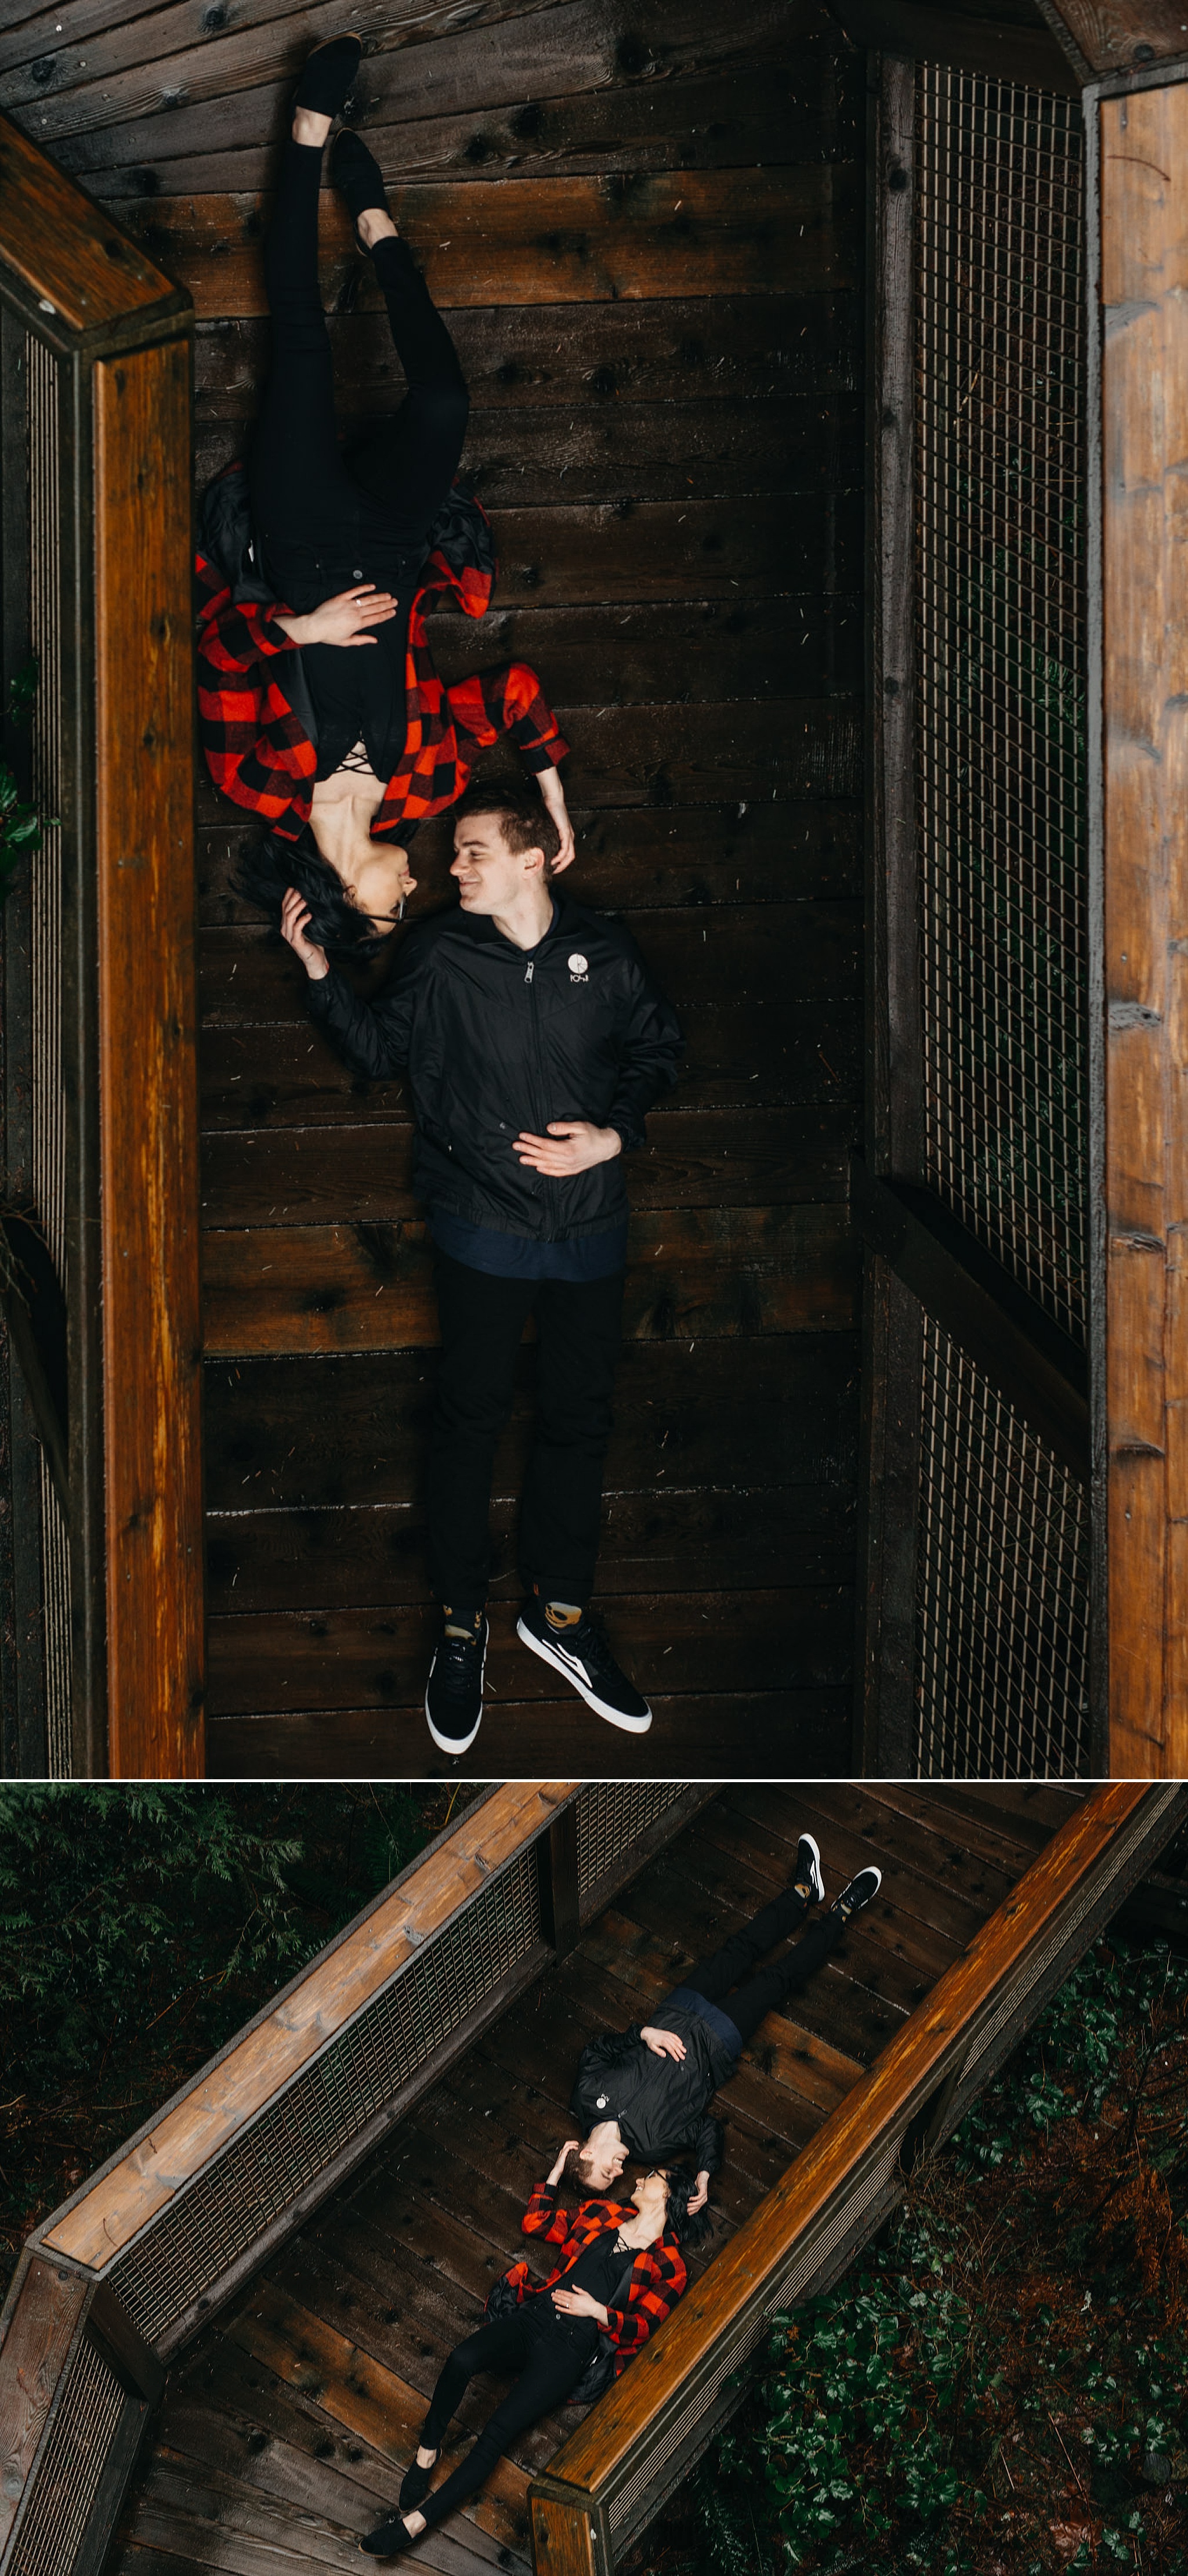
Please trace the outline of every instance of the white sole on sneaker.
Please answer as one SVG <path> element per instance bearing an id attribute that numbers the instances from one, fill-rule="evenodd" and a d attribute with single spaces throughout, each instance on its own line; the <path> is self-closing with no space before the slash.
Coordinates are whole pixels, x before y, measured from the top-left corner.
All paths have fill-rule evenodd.
<path id="1" fill-rule="evenodd" d="M 434 1725 L 429 1708 L 429 1683 L 427 1683 L 425 1702 L 425 1716 L 431 1737 L 435 1745 L 446 1754 L 461 1754 L 468 1750 L 476 1740 L 481 1724 L 483 1712 L 482 1697 L 488 1640 L 484 1643 L 483 1658 L 479 1679 L 480 1701 L 479 1715 L 470 1734 L 463 1738 L 448 1738 L 439 1733 Z M 431 1684 L 433 1666 L 428 1680 Z"/>
<path id="2" fill-rule="evenodd" d="M 538 1637 L 520 1617 L 517 1621 L 517 1635 L 532 1651 L 561 1674 L 596 1713 L 621 1730 L 639 1734 L 647 1732 L 653 1723 L 651 1709 L 643 1718 L 630 1716 L 602 1701 L 585 1678 L 576 1658 L 566 1655 L 564 1650 Z"/>
<path id="3" fill-rule="evenodd" d="M 819 1902 L 824 1900 L 824 1886 L 819 1847 L 815 1838 L 808 1832 L 799 1835 L 798 1842 L 808 1847 L 812 1854 L 813 1866 L 811 1885 L 813 1897 Z"/>

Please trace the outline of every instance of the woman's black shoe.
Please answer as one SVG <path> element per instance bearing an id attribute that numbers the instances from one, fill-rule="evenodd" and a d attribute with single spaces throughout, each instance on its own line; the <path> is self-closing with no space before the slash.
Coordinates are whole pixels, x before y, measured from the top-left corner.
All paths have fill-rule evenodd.
<path id="1" fill-rule="evenodd" d="M 355 223 L 365 210 L 389 211 L 383 178 L 377 162 L 358 134 L 346 127 L 337 135 L 332 151 L 331 162 L 333 179 Z"/>
<path id="2" fill-rule="evenodd" d="M 328 41 L 313 50 L 304 67 L 294 95 L 293 107 L 332 117 L 340 111 L 353 86 L 362 57 L 362 42 L 356 35 L 345 35 Z"/>
<path id="3" fill-rule="evenodd" d="M 428 2491 L 439 2454 L 435 2451 L 433 2460 L 428 2467 L 422 2467 L 415 2460 L 406 2474 L 400 2490 L 399 2501 L 402 2511 L 408 2512 L 418 2508 Z"/>
<path id="4" fill-rule="evenodd" d="M 421 2535 L 410 2534 L 402 2517 L 398 2515 L 387 2519 L 359 2541 L 360 2549 L 367 2554 L 383 2558 L 394 2556 L 412 2547 Z"/>

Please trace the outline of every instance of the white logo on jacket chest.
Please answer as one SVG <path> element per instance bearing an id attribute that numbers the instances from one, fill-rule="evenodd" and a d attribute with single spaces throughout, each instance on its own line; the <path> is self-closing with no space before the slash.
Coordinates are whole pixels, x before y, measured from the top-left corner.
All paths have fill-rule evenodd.
<path id="1" fill-rule="evenodd" d="M 596 2106 L 600 2110 L 608 2108 L 608 2097 L 604 2094 L 597 2097 Z"/>
<path id="2" fill-rule="evenodd" d="M 588 981 L 588 961 L 585 955 L 580 952 L 572 952 L 567 961 L 572 981 Z"/>

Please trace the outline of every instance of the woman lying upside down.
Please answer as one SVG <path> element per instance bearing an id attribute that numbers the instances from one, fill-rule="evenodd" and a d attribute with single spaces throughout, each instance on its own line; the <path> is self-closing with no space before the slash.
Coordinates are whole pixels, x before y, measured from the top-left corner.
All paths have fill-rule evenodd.
<path id="1" fill-rule="evenodd" d="M 472 618 L 485 613 L 495 568 L 486 520 L 478 504 L 453 488 L 468 417 L 468 394 L 451 338 L 389 214 L 380 169 L 357 134 L 344 128 L 334 146 L 334 176 L 376 272 L 409 388 L 403 405 L 347 460 L 336 439 L 332 352 L 317 280 L 317 227 L 323 146 L 359 68 L 360 39 L 344 35 L 314 50 L 300 81 L 263 263 L 273 329 L 271 368 L 250 457 L 250 519 L 242 467 L 230 467 L 205 496 L 200 542 L 199 710 L 204 753 L 215 785 L 271 827 L 240 883 L 278 924 L 286 887 L 295 886 L 311 907 L 311 938 L 340 951 L 369 951 L 392 927 L 413 884 L 406 851 L 419 821 L 449 808 L 469 781 L 468 755 L 508 732 L 538 783 L 562 837 L 557 867 L 573 859 L 573 837 L 557 767 L 567 749 L 533 671 L 516 663 L 443 689 L 428 651 L 425 611 L 450 594 Z"/>
<path id="2" fill-rule="evenodd" d="M 403 2480 L 398 2511 L 359 2544 L 370 2555 L 388 2557 L 402 2552 L 452 2513 L 487 2480 L 510 2443 L 572 2394 L 605 2338 L 612 2350 L 614 2378 L 667 2316 L 685 2289 L 687 2274 L 679 2245 L 700 2224 L 687 2215 L 696 2177 L 682 2167 L 648 2172 L 636 2185 L 629 2205 L 601 2199 L 581 2203 L 573 2215 L 556 2205 L 556 2187 L 576 2141 L 564 2145 L 546 2183 L 535 2188 L 522 2222 L 523 2232 L 562 2248 L 556 2266 L 538 2290 L 522 2261 L 506 2276 L 507 2293 L 515 2292 L 515 2308 L 483 2325 L 454 2349 L 441 2372 L 422 2431 L 415 2464 Z M 473 2376 L 483 2370 L 514 2377 L 515 2385 L 487 2421 L 466 2458 L 432 2494 L 429 2483 L 449 2424 Z"/>

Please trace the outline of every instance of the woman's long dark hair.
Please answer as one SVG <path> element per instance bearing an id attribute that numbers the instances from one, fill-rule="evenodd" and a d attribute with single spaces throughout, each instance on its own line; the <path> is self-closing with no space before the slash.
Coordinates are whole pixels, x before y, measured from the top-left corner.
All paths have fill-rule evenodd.
<path id="1" fill-rule="evenodd" d="M 697 2242 L 705 2230 L 706 2222 L 702 2211 L 689 2215 L 688 2202 L 697 2193 L 697 2175 L 684 2166 L 662 2167 L 668 2187 L 668 2197 L 664 2233 L 675 2240 L 678 2246 Z"/>
<path id="2" fill-rule="evenodd" d="M 367 917 L 352 904 L 337 873 L 321 853 L 308 824 L 296 841 L 264 832 L 242 855 L 235 883 L 242 897 L 265 913 L 274 929 L 280 929 L 283 896 L 290 886 L 295 887 L 309 905 L 308 939 L 329 953 L 362 961 L 377 954 L 384 942 Z"/>

